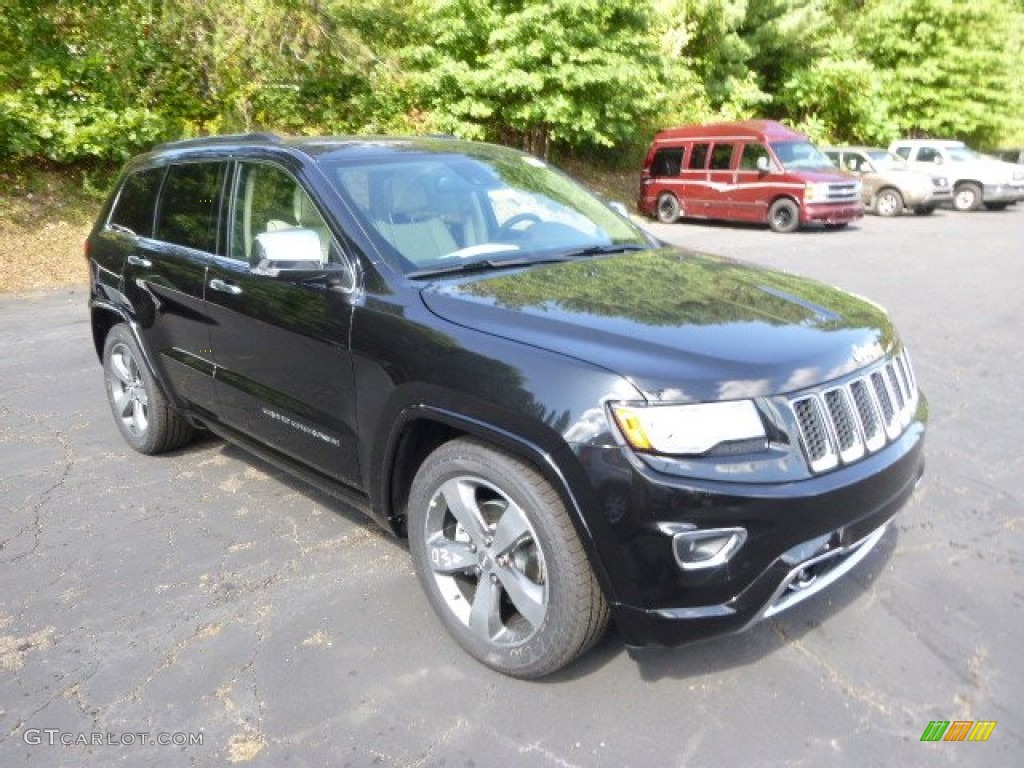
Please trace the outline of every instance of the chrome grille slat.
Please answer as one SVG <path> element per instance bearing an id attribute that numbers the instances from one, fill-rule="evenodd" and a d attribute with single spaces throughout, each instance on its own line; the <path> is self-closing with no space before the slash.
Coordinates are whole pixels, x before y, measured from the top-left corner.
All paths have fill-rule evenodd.
<path id="1" fill-rule="evenodd" d="M 820 473 L 842 464 L 850 464 L 883 448 L 888 442 L 896 439 L 911 422 L 918 403 L 917 386 L 908 355 L 901 353 L 844 383 L 790 399 L 790 403 L 799 431 L 800 442 L 813 472 Z"/>

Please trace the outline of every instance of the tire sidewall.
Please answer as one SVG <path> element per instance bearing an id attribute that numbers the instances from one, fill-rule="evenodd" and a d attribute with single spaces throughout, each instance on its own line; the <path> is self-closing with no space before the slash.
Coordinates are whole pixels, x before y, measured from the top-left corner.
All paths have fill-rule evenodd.
<path id="1" fill-rule="evenodd" d="M 796 231 L 800 225 L 799 216 L 799 206 L 793 201 L 787 198 L 782 198 L 772 203 L 769 209 L 768 218 L 768 224 L 773 231 L 781 233 L 790 233 Z M 790 213 L 790 220 L 782 224 L 778 223 L 777 218 L 778 212 L 782 209 L 787 209 Z"/>
<path id="2" fill-rule="evenodd" d="M 885 189 L 877 197 L 875 203 L 875 210 L 880 216 L 887 217 L 894 217 L 899 215 L 902 211 L 904 206 L 902 196 L 896 191 L 892 189 Z M 885 200 L 892 200 L 891 206 L 885 204 Z"/>
<path id="3" fill-rule="evenodd" d="M 953 206 L 956 210 L 961 212 L 974 211 L 980 208 L 982 204 L 982 197 L 980 188 L 975 183 L 966 183 L 955 189 L 954 188 Z M 960 195 L 967 192 L 971 195 L 971 202 L 966 205 L 961 204 Z"/>
<path id="4" fill-rule="evenodd" d="M 551 505 L 522 474 L 523 465 L 477 443 L 459 440 L 443 446 L 424 463 L 411 485 L 408 506 L 408 539 L 415 570 L 432 608 L 450 633 L 464 650 L 486 665 L 502 673 L 523 678 L 539 677 L 561 667 L 577 655 L 577 648 L 561 647 L 571 634 L 564 597 L 569 579 L 562 567 L 566 560 L 562 550 L 566 544 L 564 530 L 553 523 L 549 515 L 564 514 L 564 509 L 548 509 Z M 547 610 L 542 624 L 525 641 L 513 646 L 497 646 L 480 639 L 452 613 L 436 584 L 425 539 L 426 512 L 431 499 L 443 483 L 458 476 L 478 477 L 497 487 L 520 507 L 532 526 L 544 561 L 547 584 Z"/>
<path id="5" fill-rule="evenodd" d="M 681 209 L 677 198 L 672 194 L 668 192 L 663 192 L 658 198 L 656 208 L 656 217 L 660 223 L 669 224 L 677 222 L 681 214 Z"/>
<path id="6" fill-rule="evenodd" d="M 118 324 L 109 331 L 105 340 L 103 355 L 104 383 L 111 412 L 117 427 L 123 438 L 136 450 L 143 453 L 152 453 L 155 449 L 161 426 L 159 422 L 161 409 L 157 406 L 162 394 L 157 388 L 156 382 L 150 373 L 134 337 L 124 324 Z M 124 345 L 133 357 L 146 393 L 148 402 L 147 409 L 148 424 L 144 434 L 136 435 L 126 428 L 116 407 L 114 398 L 111 365 L 111 355 L 117 345 Z"/>

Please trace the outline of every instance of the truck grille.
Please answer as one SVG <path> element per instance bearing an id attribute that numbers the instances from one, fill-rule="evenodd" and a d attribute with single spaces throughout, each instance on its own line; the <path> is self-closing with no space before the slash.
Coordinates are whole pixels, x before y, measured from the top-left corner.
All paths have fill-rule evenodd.
<path id="1" fill-rule="evenodd" d="M 918 404 L 918 388 L 906 351 L 839 385 L 829 387 L 791 399 L 790 404 L 799 429 L 801 444 L 812 470 L 817 473 L 828 471 L 841 464 L 849 464 L 877 451 L 900 436 L 910 423 Z"/>
<path id="2" fill-rule="evenodd" d="M 827 202 L 831 203 L 856 202 L 860 200 L 860 194 L 859 185 L 855 182 L 851 183 L 835 184 L 830 184 L 828 189 Z"/>

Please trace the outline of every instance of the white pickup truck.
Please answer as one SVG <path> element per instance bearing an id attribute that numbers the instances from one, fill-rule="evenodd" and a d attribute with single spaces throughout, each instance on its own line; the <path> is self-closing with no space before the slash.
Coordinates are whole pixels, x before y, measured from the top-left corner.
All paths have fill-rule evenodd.
<path id="1" fill-rule="evenodd" d="M 1024 165 L 1009 163 L 986 157 L 968 148 L 963 142 L 950 140 L 917 139 L 896 141 L 890 144 L 889 151 L 901 156 L 907 161 L 910 168 L 934 173 L 939 167 L 948 178 L 953 187 L 952 206 L 959 211 L 979 210 L 983 206 L 991 210 L 1000 210 L 1024 199 Z"/>

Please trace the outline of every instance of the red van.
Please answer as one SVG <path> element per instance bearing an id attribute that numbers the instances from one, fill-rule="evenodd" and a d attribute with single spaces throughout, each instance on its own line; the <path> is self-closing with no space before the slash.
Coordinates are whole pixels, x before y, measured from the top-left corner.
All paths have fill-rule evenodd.
<path id="1" fill-rule="evenodd" d="M 640 211 L 668 224 L 682 217 L 690 217 L 767 223 L 775 232 L 792 232 L 808 222 L 821 222 L 830 228 L 840 228 L 863 215 L 859 180 L 843 174 L 804 136 L 777 122 L 764 119 L 673 128 L 657 133 L 645 160 L 638 206 Z"/>

